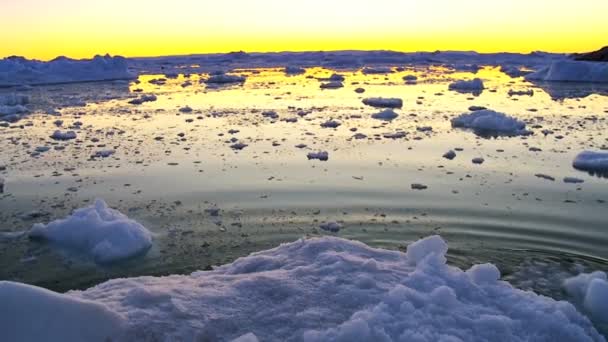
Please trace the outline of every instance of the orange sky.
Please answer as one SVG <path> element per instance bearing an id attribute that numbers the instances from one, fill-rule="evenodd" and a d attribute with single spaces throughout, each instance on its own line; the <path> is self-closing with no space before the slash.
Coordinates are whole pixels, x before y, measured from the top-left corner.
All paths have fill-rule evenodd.
<path id="1" fill-rule="evenodd" d="M 133 56 L 148 56 L 235 51 L 243 50 L 252 52 L 359 49 L 363 50 L 382 49 L 401 51 L 459 50 L 528 52 L 538 50 L 557 52 L 590 51 L 608 44 L 608 27 L 605 23 L 608 0 L 519 0 L 503 1 L 481 0 L 428 0 L 424 1 L 402 0 L 318 0 L 298 1 L 276 0 L 176 0 L 170 1 L 148 0 L 0 0 L 0 56 L 23 55 L 30 58 L 49 59 L 62 55 L 79 58 L 105 53 Z"/>

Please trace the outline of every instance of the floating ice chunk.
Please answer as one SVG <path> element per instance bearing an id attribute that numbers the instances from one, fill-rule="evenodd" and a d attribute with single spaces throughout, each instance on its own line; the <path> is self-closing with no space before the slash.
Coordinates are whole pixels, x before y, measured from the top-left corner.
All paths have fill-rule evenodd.
<path id="1" fill-rule="evenodd" d="M 461 80 L 450 83 L 448 87 L 452 90 L 460 92 L 465 92 L 480 93 L 484 90 L 484 85 L 482 79 L 476 78 L 472 80 Z"/>
<path id="2" fill-rule="evenodd" d="M 447 151 L 449 152 L 444 153 L 442 157 L 449 160 L 453 160 L 456 156 L 456 153 L 452 150 Z"/>
<path id="3" fill-rule="evenodd" d="M 262 112 L 262 116 L 267 117 L 272 119 L 276 119 L 280 117 L 279 116 L 276 111 L 270 110 L 268 111 L 266 111 Z"/>
<path id="4" fill-rule="evenodd" d="M 580 183 L 584 183 L 584 180 L 579 178 L 573 177 L 564 177 L 563 180 L 564 183 L 571 183 L 575 184 Z"/>
<path id="5" fill-rule="evenodd" d="M 341 88 L 343 87 L 343 83 L 339 81 L 329 81 L 331 82 L 322 83 L 320 86 L 321 89 L 334 89 Z"/>
<path id="6" fill-rule="evenodd" d="M 574 298 L 575 301 L 582 305 L 585 310 L 590 314 L 593 319 L 604 322 L 608 322 L 608 279 L 606 273 L 599 271 L 591 273 L 584 273 L 565 280 L 563 286 L 567 293 Z"/>
<path id="7" fill-rule="evenodd" d="M 411 185 L 411 189 L 414 190 L 424 190 L 428 188 L 429 187 L 423 184 L 417 183 L 412 183 Z"/>
<path id="8" fill-rule="evenodd" d="M 403 75 L 403 80 L 407 82 L 416 82 L 418 79 L 418 77 L 414 75 L 405 75 L 404 77 Z"/>
<path id="9" fill-rule="evenodd" d="M 387 74 L 395 72 L 389 67 L 366 67 L 361 70 L 361 72 L 364 74 Z"/>
<path id="10" fill-rule="evenodd" d="M 526 80 L 547 81 L 576 82 L 608 83 L 608 63 L 598 62 L 559 60 L 558 61 L 554 61 L 549 65 L 537 71 L 526 76 Z"/>
<path id="11" fill-rule="evenodd" d="M 249 145 L 239 142 L 231 145 L 230 144 L 230 148 L 234 150 L 241 150 L 248 146 Z"/>
<path id="12" fill-rule="evenodd" d="M 572 164 L 574 168 L 579 170 L 586 171 L 593 174 L 604 175 L 608 174 L 608 152 L 583 151 L 578 154 L 575 158 Z"/>
<path id="13" fill-rule="evenodd" d="M 333 232 L 337 232 L 343 228 L 343 225 L 340 223 L 333 221 L 329 221 L 331 222 L 326 222 L 321 224 L 319 227 L 323 230 Z"/>
<path id="14" fill-rule="evenodd" d="M 106 263 L 132 257 L 136 255 L 145 253 L 152 245 L 152 235 L 145 227 L 116 210 L 109 208 L 103 200 L 97 199 L 93 205 L 75 210 L 71 216 L 53 221 L 45 225 L 40 223 L 34 225 L 28 234 L 30 238 L 47 240 L 68 248 L 91 255 L 97 263 Z"/>
<path id="15" fill-rule="evenodd" d="M 398 98 L 389 98 L 375 97 L 373 98 L 366 98 L 361 101 L 366 105 L 374 107 L 389 108 L 400 108 L 404 105 L 402 99 Z"/>
<path id="16" fill-rule="evenodd" d="M 106 322 L 106 314 L 97 316 L 84 311 L 75 319 L 61 319 L 54 326 L 46 327 L 41 325 L 75 306 L 69 299 L 94 302 L 112 312 L 120 313 L 124 327 L 116 332 L 125 338 L 113 335 L 104 340 L 127 341 L 142 339 L 153 341 L 188 341 L 195 340 L 228 341 L 245 336 L 263 341 L 476 341 L 605 341 L 591 323 L 570 304 L 516 289 L 506 282 L 498 281 L 499 272 L 489 265 L 473 267 L 467 272 L 444 263 L 447 245 L 438 235 L 411 244 L 405 253 L 369 247 L 359 242 L 330 237 L 301 240 L 247 256 L 213 270 L 184 275 L 114 279 L 83 291 L 72 291 L 58 297 L 67 300 L 48 304 L 47 311 L 37 310 L 38 296 L 20 295 L 0 288 L 1 303 L 16 301 L 13 306 L 0 305 L 0 317 L 17 317 L 5 328 L 5 320 L 0 320 L 3 338 L 13 341 L 27 340 L 34 330 L 39 334 L 31 340 L 64 341 L 64 330 L 84 328 L 91 333 L 106 331 L 103 324 L 97 329 L 91 325 Z M 6 330 L 15 333 L 7 338 Z M 30 329 L 31 324 L 42 329 Z"/>
<path id="17" fill-rule="evenodd" d="M 321 161 L 327 161 L 328 159 L 328 152 L 324 151 L 321 151 L 317 152 L 310 152 L 306 155 L 309 160 L 313 159 L 317 159 Z"/>
<path id="18" fill-rule="evenodd" d="M 345 81 L 345 77 L 343 75 L 334 73 L 326 80 L 332 81 L 341 82 Z"/>
<path id="19" fill-rule="evenodd" d="M 508 91 L 508 95 L 511 96 L 533 96 L 534 94 L 534 93 L 533 89 L 521 90 L 515 90 L 511 89 Z"/>
<path id="20" fill-rule="evenodd" d="M 0 281 L 0 310 L 2 339 L 6 341 L 58 341 L 67 342 L 90 341 L 108 341 L 123 334 L 125 322 L 123 317 L 109 309 L 105 305 L 67 295 L 57 293 L 38 287 L 7 281 Z"/>
<path id="21" fill-rule="evenodd" d="M 333 120 L 328 120 L 328 121 L 321 123 L 321 127 L 326 128 L 336 128 L 340 126 L 341 124 L 340 122 Z"/>
<path id="22" fill-rule="evenodd" d="M 485 158 L 479 157 L 475 157 L 477 158 L 473 158 L 472 161 L 473 164 L 483 164 L 485 160 L 483 159 Z"/>
<path id="23" fill-rule="evenodd" d="M 451 120 L 452 127 L 465 128 L 472 129 L 476 134 L 484 136 L 495 135 L 505 135 L 510 136 L 523 135 L 527 135 L 531 133 L 525 129 L 526 125 L 525 122 L 518 120 L 503 113 L 496 112 L 491 110 L 478 110 L 470 113 L 465 113 Z"/>
<path id="24" fill-rule="evenodd" d="M 194 110 L 192 108 L 186 105 L 186 106 L 179 108 L 179 112 L 184 113 L 190 113 Z"/>
<path id="25" fill-rule="evenodd" d="M 115 150 L 107 149 L 108 150 L 104 150 L 96 151 L 93 155 L 93 157 L 98 158 L 106 158 L 114 154 L 115 152 Z"/>
<path id="26" fill-rule="evenodd" d="M 407 134 L 405 131 L 396 131 L 398 132 L 388 133 L 384 133 L 383 136 L 384 138 L 391 139 L 398 139 L 405 138 Z"/>
<path id="27" fill-rule="evenodd" d="M 16 121 L 20 119 L 22 115 L 30 112 L 26 106 L 29 102 L 29 97 L 24 95 L 14 94 L 0 94 L 0 120 L 7 121 Z"/>
<path id="28" fill-rule="evenodd" d="M 48 62 L 43 62 L 34 60 L 30 60 L 20 57 L 10 57 L 0 60 L 0 86 L 49 84 L 126 79 L 131 79 L 136 78 L 135 74 L 128 70 L 127 60 L 124 57 L 104 55 L 106 56 L 96 56 L 92 59 L 88 60 L 76 60 L 63 57 L 59 57 Z"/>
<path id="29" fill-rule="evenodd" d="M 63 140 L 61 141 L 76 139 L 77 136 L 75 132 L 74 131 L 70 131 L 62 132 L 59 130 L 57 130 L 49 137 L 55 140 Z"/>
<path id="30" fill-rule="evenodd" d="M 204 81 L 205 83 L 210 84 L 224 84 L 239 83 L 243 83 L 246 81 L 246 77 L 238 75 L 222 74 L 218 74 L 216 75 L 212 75 L 205 80 Z"/>
<path id="31" fill-rule="evenodd" d="M 371 117 L 375 119 L 381 120 L 390 121 L 398 117 L 399 115 L 391 109 L 387 109 L 380 112 L 374 114 L 373 113 Z"/>
<path id="32" fill-rule="evenodd" d="M 285 68 L 285 74 L 289 75 L 293 75 L 305 73 L 307 71 L 304 68 L 296 66 L 288 66 L 286 67 Z"/>

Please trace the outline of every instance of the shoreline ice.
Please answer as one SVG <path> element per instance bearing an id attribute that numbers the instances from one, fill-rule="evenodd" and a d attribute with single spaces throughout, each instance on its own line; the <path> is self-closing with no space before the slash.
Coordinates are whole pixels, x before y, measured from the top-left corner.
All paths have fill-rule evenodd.
<path id="1" fill-rule="evenodd" d="M 0 282 L 0 316 L 10 319 L 0 321 L 0 329 L 13 340 L 44 338 L 69 342 L 87 337 L 88 341 L 172 340 L 257 341 L 416 341 L 527 340 L 532 338 L 536 341 L 605 341 L 587 318 L 578 312 L 572 304 L 516 289 L 500 279 L 500 271 L 492 264 L 475 265 L 466 271 L 446 264 L 447 243 L 440 236 L 431 236 L 409 244 L 406 253 L 372 248 L 362 243 L 334 237 L 303 239 L 268 250 L 255 253 L 210 271 L 200 271 L 185 275 L 113 279 L 83 291 L 72 291 L 60 294 L 37 287 L 10 282 Z M 48 314 L 50 320 L 36 319 Z"/>

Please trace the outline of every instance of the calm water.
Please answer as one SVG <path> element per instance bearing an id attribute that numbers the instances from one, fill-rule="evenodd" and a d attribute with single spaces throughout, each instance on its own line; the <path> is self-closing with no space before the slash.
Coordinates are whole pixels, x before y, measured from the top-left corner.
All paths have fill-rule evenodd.
<path id="1" fill-rule="evenodd" d="M 417 68 L 385 75 L 365 75 L 353 71 L 345 72 L 344 89 L 320 90 L 318 77 L 328 77 L 333 71 L 314 67 L 302 75 L 287 76 L 279 69 L 240 70 L 236 72 L 249 76 L 245 84 L 208 90 L 197 75 L 168 80 L 164 86 L 148 83 L 163 75 L 142 75 L 137 83 L 116 82 L 38 87 L 28 92 L 38 112 L 19 122 L 0 129 L 0 165 L 7 165 L 0 173 L 6 181 L 5 193 L 0 195 L 0 232 L 26 231 L 32 224 L 62 217 L 98 197 L 157 233 L 153 249 L 145 256 L 121 264 L 100 266 L 54 246 L 29 241 L 24 237 L 0 240 L 0 278 L 32 283 L 57 290 L 86 287 L 112 277 L 152 274 L 184 273 L 228 262 L 243 255 L 301 237 L 330 234 L 318 228 L 323 221 L 340 221 L 345 227 L 336 235 L 359 240 L 374 246 L 399 249 L 422 236 L 439 233 L 450 243 L 450 261 L 462 267 L 485 261 L 498 264 L 505 278 L 517 286 L 561 298 L 560 280 L 582 270 L 608 270 L 608 180 L 572 169 L 571 162 L 578 151 L 608 147 L 607 88 L 584 84 L 532 84 L 487 66 L 474 75 L 441 68 Z M 523 119 L 536 134 L 528 137 L 481 138 L 470 131 L 451 128 L 449 119 L 466 111 L 471 105 L 484 106 Z M 369 117 L 380 110 L 361 104 L 362 97 L 402 97 L 404 104 L 397 119 L 387 123 Z M 488 88 L 478 95 L 449 92 L 448 85 L 453 79 L 481 77 Z M 50 139 L 57 119 L 63 120 L 62 131 L 80 120 L 77 140 L 59 143 Z M 157 95 L 159 100 L 136 106 L 128 103 L 139 92 Z M 329 161 L 307 160 L 308 151 L 329 151 Z M 89 158 L 98 150 L 115 149 L 115 154 L 107 158 Z M 401 79 L 406 74 L 418 75 L 418 84 L 408 85 Z M 455 160 L 442 159 L 443 152 L 459 147 Z M 509 90 L 533 90 L 533 95 L 509 96 Z M 582 178 L 583 184 L 567 184 L 561 180 L 567 176 Z M 329 118 L 341 122 L 338 128 L 321 128 Z M 406 131 L 405 138 L 389 139 L 384 134 Z M 50 151 L 31 156 L 37 146 L 50 146 Z M 236 141 L 249 145 L 240 151 L 229 148 Z M 267 110 L 277 111 L 277 120 L 261 115 Z M 428 186 L 424 191 L 411 189 L 413 182 Z M 48 108 L 59 109 L 61 116 L 46 115 Z M 475 156 L 486 159 L 481 166 L 470 162 Z M 536 177 L 536 173 L 555 177 L 555 181 Z M 185 114 L 178 110 L 187 105 L 194 111 Z M 417 131 L 417 127 L 432 126 L 432 131 Z M 354 140 L 355 133 L 365 134 L 367 138 Z M 353 91 L 361 86 L 363 95 Z M 181 86 L 188 79 L 193 85 Z"/>

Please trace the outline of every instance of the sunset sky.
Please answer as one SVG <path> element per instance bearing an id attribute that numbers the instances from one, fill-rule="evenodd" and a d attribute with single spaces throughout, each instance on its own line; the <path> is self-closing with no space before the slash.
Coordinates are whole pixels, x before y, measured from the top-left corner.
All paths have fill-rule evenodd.
<path id="1" fill-rule="evenodd" d="M 298 1 L 276 0 L 102 0 L 0 0 L 0 56 L 21 55 L 31 58 L 48 59 L 61 55 L 79 58 L 105 53 L 133 56 L 149 56 L 236 51 L 243 50 L 251 52 L 358 49 L 365 50 L 382 49 L 404 51 L 459 50 L 528 52 L 536 50 L 567 52 L 595 50 L 608 44 L 607 0 L 500 0 L 372 0 L 316 0 Z"/>

